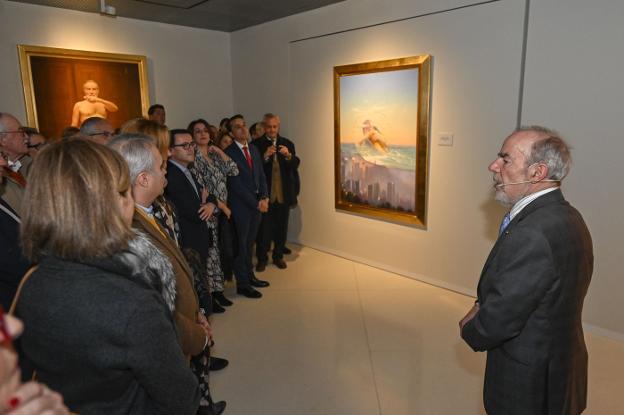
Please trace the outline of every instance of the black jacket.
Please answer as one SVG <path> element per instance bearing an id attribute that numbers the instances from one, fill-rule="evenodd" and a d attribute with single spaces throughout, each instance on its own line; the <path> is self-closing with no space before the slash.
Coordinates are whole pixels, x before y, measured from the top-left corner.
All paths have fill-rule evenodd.
<path id="1" fill-rule="evenodd" d="M 264 154 L 269 147 L 273 145 L 271 140 L 265 135 L 253 141 L 253 143 L 258 149 L 260 154 L 263 159 L 263 167 L 267 185 L 267 191 L 270 197 L 272 179 L 273 163 L 273 157 L 277 157 L 280 169 L 284 199 L 285 203 L 291 206 L 297 204 L 297 197 L 299 193 L 299 176 L 297 170 L 301 161 L 296 155 L 294 143 L 290 140 L 284 137 L 278 135 L 276 142 L 277 149 L 282 145 L 287 147 L 292 156 L 290 160 L 278 152 L 267 160 L 264 160 Z"/>
<path id="2" fill-rule="evenodd" d="M 25 356 L 34 364 L 39 380 L 60 393 L 71 410 L 82 415 L 97 414 L 167 414 L 194 415 L 199 405 L 198 383 L 190 369 L 178 341 L 171 313 L 171 294 L 166 302 L 162 288 L 143 274 L 138 275 L 131 267 L 115 258 L 79 263 L 48 257 L 43 260 L 25 285 L 18 303 L 17 314 L 25 323 L 25 330 L 20 342 Z"/>
<path id="3" fill-rule="evenodd" d="M 588 360 L 581 319 L 584 298 L 587 292 L 593 269 L 593 252 L 590 234 L 579 212 L 567 203 L 559 189 L 539 197 L 524 208 L 511 222 L 494 246 L 484 266 L 478 286 L 479 312 L 462 330 L 462 337 L 476 351 L 488 350 L 484 392 L 485 408 L 489 414 L 536 415 L 556 414 L 561 415 L 580 414 L 586 406 Z"/>
<path id="4" fill-rule="evenodd" d="M 179 168 L 169 161 L 167 167 L 167 185 L 165 189 L 165 195 L 175 207 L 180 227 L 181 238 L 180 245 L 184 248 L 190 248 L 196 251 L 204 261 L 208 255 L 208 251 L 213 243 L 211 233 L 208 228 L 206 223 L 200 219 L 198 212 L 201 206 L 201 200 L 184 174 Z M 210 194 L 207 201 L 216 205 L 216 198 Z M 195 181 L 197 189 L 201 195 L 201 186 Z"/>
<path id="5" fill-rule="evenodd" d="M 19 239 L 19 229 L 20 225 L 13 216 L 17 216 L 7 203 L 0 198 L 0 203 L 2 207 L 12 213 L 11 215 L 0 208 L 0 302 L 4 309 L 8 311 L 18 286 L 23 276 L 27 271 L 29 267 L 29 261 L 22 254 Z"/>

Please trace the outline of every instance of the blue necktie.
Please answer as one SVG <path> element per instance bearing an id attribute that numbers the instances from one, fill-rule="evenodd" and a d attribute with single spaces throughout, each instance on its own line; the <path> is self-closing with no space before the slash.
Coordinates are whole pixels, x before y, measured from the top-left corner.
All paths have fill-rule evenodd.
<path id="1" fill-rule="evenodd" d="M 509 212 L 504 216 L 499 228 L 499 236 L 503 233 L 508 226 L 511 221 L 510 214 L 510 212 Z"/>

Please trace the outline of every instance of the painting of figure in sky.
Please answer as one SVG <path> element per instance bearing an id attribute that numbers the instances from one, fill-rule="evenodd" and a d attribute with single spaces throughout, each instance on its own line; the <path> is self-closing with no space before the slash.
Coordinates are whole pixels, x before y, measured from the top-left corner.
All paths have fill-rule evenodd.
<path id="1" fill-rule="evenodd" d="M 418 122 L 418 106 L 419 68 L 344 76 L 340 78 L 340 125 L 341 193 L 344 200 L 351 203 L 394 210 L 400 212 L 413 213 L 415 209 L 416 165 L 416 142 Z"/>

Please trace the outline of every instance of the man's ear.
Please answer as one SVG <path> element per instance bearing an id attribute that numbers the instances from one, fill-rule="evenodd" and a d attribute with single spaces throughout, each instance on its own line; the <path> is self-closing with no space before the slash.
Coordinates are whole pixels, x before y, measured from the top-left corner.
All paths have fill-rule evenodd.
<path id="1" fill-rule="evenodd" d="M 147 172 L 144 171 L 139 173 L 136 179 L 136 183 L 141 186 L 143 187 L 147 187 L 148 185 L 149 180 Z"/>
<path id="2" fill-rule="evenodd" d="M 544 180 L 548 178 L 549 170 L 548 165 L 542 162 L 538 162 L 533 167 L 532 165 L 533 171 L 531 174 L 530 179 L 535 182 L 538 182 Z"/>

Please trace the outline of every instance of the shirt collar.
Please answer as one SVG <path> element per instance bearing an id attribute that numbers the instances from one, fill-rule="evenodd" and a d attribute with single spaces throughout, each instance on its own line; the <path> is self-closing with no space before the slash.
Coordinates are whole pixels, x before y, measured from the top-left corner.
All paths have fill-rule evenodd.
<path id="1" fill-rule="evenodd" d="M 22 165 L 21 161 L 18 159 L 19 160 L 12 161 L 8 160 L 7 162 L 10 169 L 15 172 L 18 172 Z"/>
<path id="2" fill-rule="evenodd" d="M 524 197 L 514 204 L 510 212 L 510 219 L 512 220 L 518 214 L 528 205 L 539 197 L 556 190 L 559 189 L 559 185 L 554 187 L 548 188 L 529 195 Z"/>
<path id="3" fill-rule="evenodd" d="M 153 206 L 145 207 L 139 204 L 135 203 L 135 206 L 140 209 L 148 215 L 151 216 L 153 216 Z"/>
<path id="4" fill-rule="evenodd" d="M 234 139 L 235 144 L 241 149 L 241 152 L 244 146 L 250 147 L 249 146 L 249 142 L 245 143 L 247 144 L 242 144 L 235 140 Z"/>

